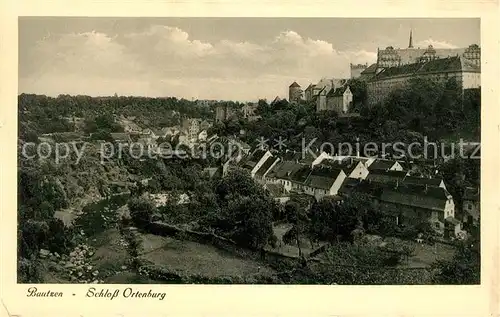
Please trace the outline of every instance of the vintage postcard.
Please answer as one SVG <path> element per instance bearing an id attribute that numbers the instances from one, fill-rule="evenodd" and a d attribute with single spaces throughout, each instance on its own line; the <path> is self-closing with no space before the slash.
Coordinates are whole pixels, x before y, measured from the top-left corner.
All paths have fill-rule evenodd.
<path id="1" fill-rule="evenodd" d="M 2 155 L 2 309 L 10 315 L 116 315 L 207 316 L 234 315 L 283 316 L 311 314 L 321 316 L 383 315 L 482 316 L 498 313 L 498 158 L 498 55 L 498 5 L 493 2 L 457 4 L 453 11 L 439 1 L 409 11 L 387 3 L 370 9 L 350 3 L 336 16 L 324 16 L 341 4 L 271 5 L 266 15 L 249 13 L 265 5 L 217 3 L 201 4 L 202 11 L 185 11 L 186 5 L 158 4 L 158 10 L 114 12 L 111 5 L 92 5 L 80 11 L 59 6 L 37 12 L 22 4 L 4 14 L 2 60 L 2 141 L 8 148 Z"/>

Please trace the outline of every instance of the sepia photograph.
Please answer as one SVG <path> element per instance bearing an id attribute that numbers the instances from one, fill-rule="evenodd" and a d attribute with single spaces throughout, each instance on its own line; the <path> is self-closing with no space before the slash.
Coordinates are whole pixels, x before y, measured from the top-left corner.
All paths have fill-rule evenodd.
<path id="1" fill-rule="evenodd" d="M 17 176 L 17 284 L 89 284 L 87 297 L 116 297 L 98 284 L 237 284 L 296 285 L 481 285 L 481 18 L 416 18 L 168 17 L 27 17 L 18 17 Z M 165 293 L 140 291 L 132 287 L 122 291 L 124 297 L 144 297 L 163 300 Z M 42 288 L 33 287 L 29 296 L 44 296 Z"/>

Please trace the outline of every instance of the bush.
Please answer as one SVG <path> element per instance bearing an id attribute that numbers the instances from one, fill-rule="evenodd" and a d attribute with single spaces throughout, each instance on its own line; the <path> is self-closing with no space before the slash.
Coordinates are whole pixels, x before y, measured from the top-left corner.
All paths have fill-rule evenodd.
<path id="1" fill-rule="evenodd" d="M 150 221 L 152 216 L 155 211 L 155 207 L 152 201 L 143 197 L 138 198 L 131 198 L 128 203 L 128 206 L 130 213 L 131 218 L 133 222 L 137 227 L 144 228 Z"/>

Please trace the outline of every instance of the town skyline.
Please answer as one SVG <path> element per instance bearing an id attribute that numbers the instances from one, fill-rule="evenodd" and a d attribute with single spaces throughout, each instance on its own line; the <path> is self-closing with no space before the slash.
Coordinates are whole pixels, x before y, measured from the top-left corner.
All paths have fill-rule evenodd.
<path id="1" fill-rule="evenodd" d="M 114 95 L 160 97 L 174 96 L 178 98 L 255 101 L 261 98 L 271 100 L 276 96 L 287 98 L 288 86 L 295 81 L 305 88 L 310 83 L 325 77 L 349 78 L 349 64 L 370 64 L 376 61 L 377 50 L 390 46 L 397 48 L 407 48 L 410 29 L 412 30 L 414 47 L 457 48 L 480 43 L 479 19 L 362 19 L 340 18 L 317 19 L 283 18 L 105 18 L 21 18 L 19 25 L 19 93 L 33 93 L 54 96 L 61 94 L 99 96 Z M 344 32 L 330 32 L 338 28 Z M 455 32 L 458 26 L 463 32 Z"/>

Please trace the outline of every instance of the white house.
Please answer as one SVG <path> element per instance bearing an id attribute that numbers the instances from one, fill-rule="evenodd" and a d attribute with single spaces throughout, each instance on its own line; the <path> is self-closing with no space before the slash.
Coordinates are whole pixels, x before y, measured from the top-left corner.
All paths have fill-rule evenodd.
<path id="1" fill-rule="evenodd" d="M 346 178 L 346 174 L 341 169 L 325 167 L 321 166 L 316 166 L 312 168 L 310 173 L 306 179 L 303 185 L 303 190 L 305 193 L 315 197 L 317 201 L 326 196 L 330 196 L 337 195 L 339 189 Z"/>
<path id="2" fill-rule="evenodd" d="M 381 159 L 377 159 L 371 163 L 368 167 L 369 172 L 370 171 L 375 170 L 384 170 L 399 171 L 403 171 L 403 167 L 402 166 L 399 162 L 391 160 Z"/>
<path id="3" fill-rule="evenodd" d="M 261 156 L 260 155 L 261 152 L 259 151 L 264 151 L 262 150 L 258 150 L 259 152 L 254 152 L 254 154 L 257 154 L 260 158 L 256 157 L 257 160 L 254 167 L 251 170 L 251 176 L 253 179 L 256 173 L 262 166 L 267 160 L 270 157 L 272 157 L 272 155 L 270 151 L 265 151 L 263 155 Z"/>

